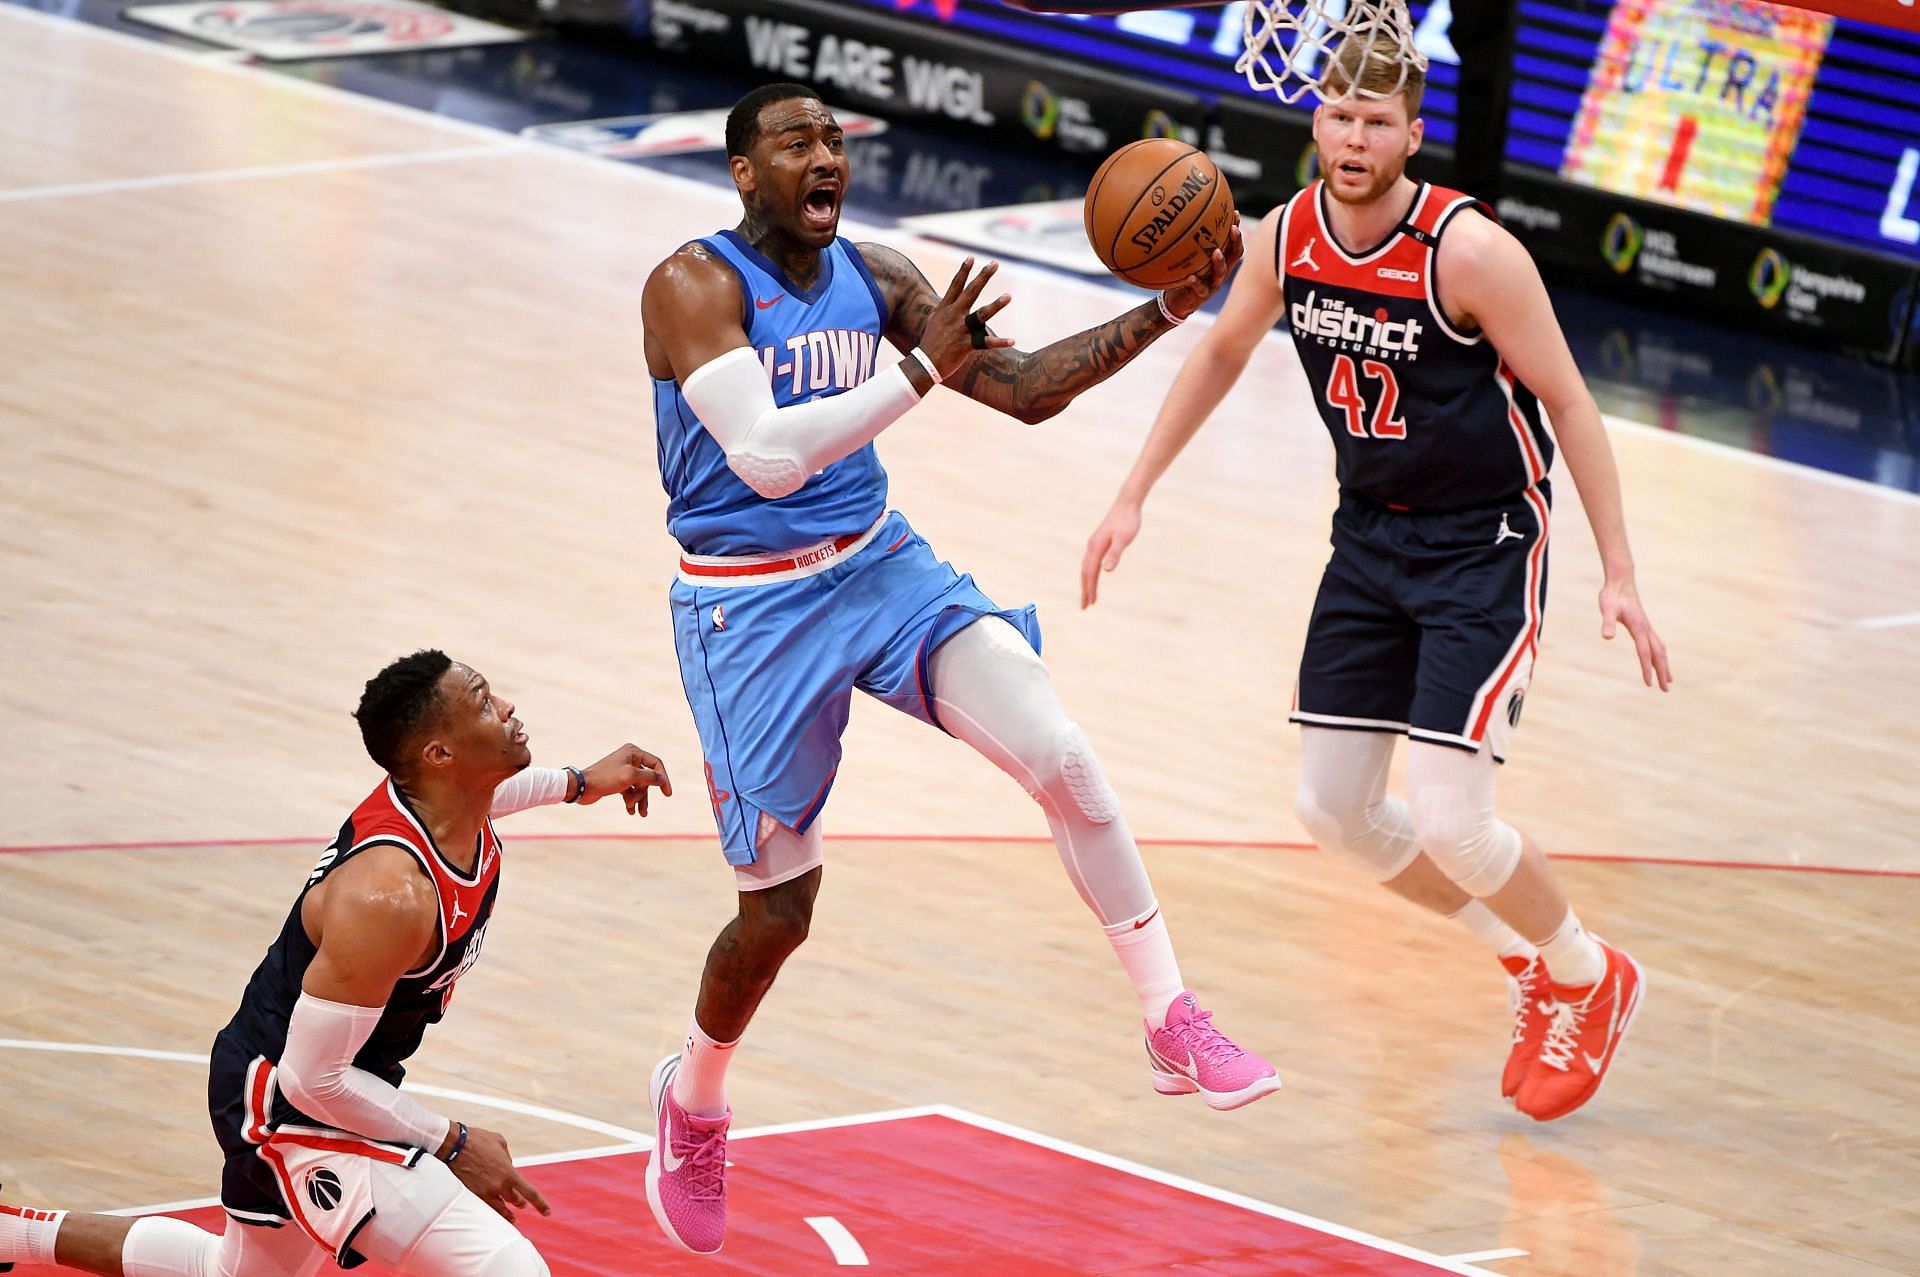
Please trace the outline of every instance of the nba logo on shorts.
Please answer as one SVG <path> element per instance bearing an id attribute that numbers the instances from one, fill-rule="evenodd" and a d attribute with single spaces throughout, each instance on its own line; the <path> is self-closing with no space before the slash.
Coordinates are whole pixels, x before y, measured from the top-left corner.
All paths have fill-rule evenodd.
<path id="1" fill-rule="evenodd" d="M 306 1195 L 316 1208 L 330 1212 L 337 1207 L 343 1194 L 343 1185 L 337 1174 L 323 1165 L 309 1172 L 306 1182 Z"/>
<path id="2" fill-rule="evenodd" d="M 1523 707 L 1524 693 L 1516 690 L 1510 697 L 1506 709 L 1506 716 L 1511 727 L 1517 728 Z"/>

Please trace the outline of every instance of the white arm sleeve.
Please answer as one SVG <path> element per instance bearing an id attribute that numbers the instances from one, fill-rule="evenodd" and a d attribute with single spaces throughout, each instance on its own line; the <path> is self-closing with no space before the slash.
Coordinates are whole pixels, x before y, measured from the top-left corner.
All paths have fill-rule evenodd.
<path id="1" fill-rule="evenodd" d="M 562 802 L 571 785 L 571 779 L 565 769 L 528 767 L 500 784 L 494 792 L 490 814 L 495 819 L 534 807 Z"/>
<path id="2" fill-rule="evenodd" d="M 351 1063 L 371 1035 L 385 1009 L 336 1003 L 302 993 L 295 1003 L 276 1077 L 278 1088 L 302 1112 L 337 1129 L 370 1139 L 419 1147 L 431 1154 L 438 1150 L 450 1129 L 449 1119 L 436 1114 L 385 1081 Z"/>
<path id="3" fill-rule="evenodd" d="M 860 449 L 920 400 L 919 394 L 896 363 L 849 391 L 782 408 L 776 407 L 764 364 L 751 348 L 741 347 L 708 362 L 682 380 L 682 393 L 707 430 L 724 449 L 731 469 L 758 494 L 771 499 L 796 492 L 815 471 Z"/>

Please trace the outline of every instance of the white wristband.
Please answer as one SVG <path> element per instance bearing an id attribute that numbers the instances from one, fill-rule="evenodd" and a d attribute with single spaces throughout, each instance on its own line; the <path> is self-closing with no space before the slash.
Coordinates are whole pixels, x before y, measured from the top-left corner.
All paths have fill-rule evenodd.
<path id="1" fill-rule="evenodd" d="M 1187 317 L 1175 315 L 1167 305 L 1164 292 L 1156 295 L 1156 300 L 1162 316 L 1170 323 L 1176 326 L 1185 323 Z"/>
<path id="2" fill-rule="evenodd" d="M 909 352 L 909 356 L 915 359 L 920 363 L 936 385 L 943 383 L 943 377 L 934 363 L 924 350 L 916 346 Z"/>

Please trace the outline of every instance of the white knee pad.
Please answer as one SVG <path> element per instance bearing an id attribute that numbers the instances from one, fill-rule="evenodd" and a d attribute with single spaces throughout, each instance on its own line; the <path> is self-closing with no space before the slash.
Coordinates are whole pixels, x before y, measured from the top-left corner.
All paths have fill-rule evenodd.
<path id="1" fill-rule="evenodd" d="M 474 1277 L 549 1277 L 548 1266 L 531 1243 L 523 1236 L 519 1236 L 494 1254 L 476 1273 Z"/>
<path id="2" fill-rule="evenodd" d="M 1387 882 L 1401 874 L 1419 855 L 1420 845 L 1414 836 L 1405 805 L 1396 799 L 1382 798 L 1368 803 L 1363 796 L 1352 792 L 1329 796 L 1303 782 L 1296 794 L 1294 814 L 1318 846 L 1327 853 L 1345 861 L 1377 881 Z"/>
<path id="3" fill-rule="evenodd" d="M 1087 820 L 1098 825 L 1110 824 L 1119 814 L 1118 798 L 1108 782 L 1090 743 L 1083 730 L 1076 723 L 1068 722 L 1059 732 L 1057 744 L 1057 771 L 1060 793 L 1055 795 L 1056 801 L 1070 801 Z"/>
<path id="4" fill-rule="evenodd" d="M 222 1245 L 222 1238 L 176 1219 L 155 1216 L 141 1218 L 133 1224 L 122 1245 L 122 1269 L 127 1277 L 216 1277 Z M 243 1225 L 230 1223 L 229 1230 L 239 1230 Z"/>
<path id="5" fill-rule="evenodd" d="M 1421 787 L 1414 792 L 1410 814 L 1418 845 L 1456 885 L 1478 899 L 1496 894 L 1508 881 L 1520 862 L 1523 847 L 1518 832 L 1494 815 L 1489 805 L 1474 800 L 1464 788 L 1445 784 Z"/>

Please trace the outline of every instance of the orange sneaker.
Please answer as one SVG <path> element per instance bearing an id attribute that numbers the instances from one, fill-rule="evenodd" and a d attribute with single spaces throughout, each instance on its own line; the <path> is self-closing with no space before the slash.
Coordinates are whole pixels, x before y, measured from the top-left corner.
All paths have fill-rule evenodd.
<path id="1" fill-rule="evenodd" d="M 1514 1101 L 1521 1112 L 1540 1121 L 1551 1121 L 1569 1114 L 1590 1100 L 1600 1087 L 1641 1002 L 1644 983 L 1642 969 L 1625 953 L 1594 937 L 1606 955 L 1606 969 L 1599 983 L 1583 987 L 1547 986 L 1552 1003 L 1538 1057 L 1527 1070 Z"/>
<path id="2" fill-rule="evenodd" d="M 1502 1075 L 1501 1096 L 1510 1100 L 1516 1095 L 1529 1068 L 1538 1058 L 1551 1016 L 1552 1002 L 1545 966 L 1537 955 L 1531 958 L 1504 956 L 1500 960 L 1508 975 L 1510 1010 L 1512 1021 L 1510 1052 Z"/>

